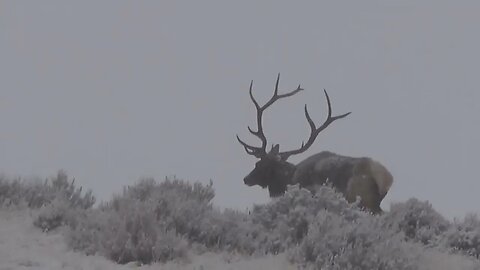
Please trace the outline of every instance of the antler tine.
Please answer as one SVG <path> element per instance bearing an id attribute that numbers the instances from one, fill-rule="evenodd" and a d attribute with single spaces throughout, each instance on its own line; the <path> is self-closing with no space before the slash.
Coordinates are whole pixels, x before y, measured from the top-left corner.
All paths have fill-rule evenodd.
<path id="1" fill-rule="evenodd" d="M 252 92 L 253 90 L 252 91 L 253 87 L 253 80 L 251 80 L 251 83 L 249 89 L 249 93 L 250 97 L 256 108 L 258 111 L 260 108 L 260 107 L 258 103 L 255 99 Z"/>
<path id="2" fill-rule="evenodd" d="M 252 155 L 258 158 L 260 158 L 266 155 L 266 151 L 267 141 L 265 136 L 263 132 L 262 123 L 262 119 L 263 109 L 256 100 L 253 94 L 253 79 L 250 84 L 249 91 L 250 98 L 254 105 L 257 112 L 257 130 L 255 131 L 249 126 L 247 126 L 248 131 L 257 137 L 262 141 L 261 147 L 256 147 L 249 145 L 240 139 L 237 134 L 237 139 L 244 148 L 248 155 Z"/>
<path id="3" fill-rule="evenodd" d="M 306 143 L 302 142 L 301 148 L 295 150 L 279 153 L 283 160 L 286 160 L 292 155 L 301 153 L 305 151 L 312 145 L 319 133 L 325 129 L 333 122 L 339 119 L 344 118 L 352 113 L 350 112 L 335 116 L 332 116 L 332 109 L 330 99 L 326 90 L 324 88 L 324 92 L 326 97 L 328 108 L 328 113 L 327 118 L 321 126 L 317 128 L 309 113 L 306 104 L 304 108 L 305 116 L 310 127 L 311 131 L 310 136 Z"/>
<path id="4" fill-rule="evenodd" d="M 280 73 L 278 73 L 275 85 L 274 94 L 274 96 L 277 96 L 278 94 L 278 89 L 280 77 Z"/>
<path id="5" fill-rule="evenodd" d="M 295 95 L 297 93 L 303 90 L 300 85 L 294 90 L 290 92 L 283 94 L 278 94 L 279 83 L 280 77 L 280 73 L 279 73 L 276 80 L 274 92 L 272 97 L 262 106 L 259 105 L 258 101 L 254 98 L 253 93 L 253 80 L 251 81 L 249 89 L 249 94 L 252 101 L 256 109 L 257 113 L 257 130 L 253 130 L 250 126 L 247 127 L 250 132 L 261 140 L 261 147 L 255 147 L 247 144 L 243 141 L 237 135 L 237 139 L 240 143 L 244 147 L 247 154 L 253 155 L 259 158 L 263 157 L 266 153 L 267 140 L 263 130 L 262 122 L 263 112 L 276 101 L 280 99 Z"/>
<path id="6" fill-rule="evenodd" d="M 350 112 L 340 115 L 332 117 L 332 109 L 330 99 L 326 90 L 324 88 L 324 92 L 326 97 L 328 108 L 328 115 L 327 120 L 330 119 L 332 119 L 331 122 L 335 121 L 335 120 L 343 118 L 352 113 Z"/>
<path id="7" fill-rule="evenodd" d="M 298 87 L 296 89 L 290 92 L 283 94 L 278 94 L 278 88 L 280 77 L 280 73 L 278 73 L 273 96 L 261 107 L 262 112 L 264 110 L 273 104 L 273 103 L 282 98 L 284 98 L 292 96 L 301 91 L 304 90 L 299 83 Z"/>
<path id="8" fill-rule="evenodd" d="M 242 140 L 240 139 L 238 135 L 236 135 L 236 137 L 239 142 L 244 148 L 247 154 L 252 155 L 258 158 L 260 158 L 264 155 L 264 151 L 262 148 L 256 147 L 251 146 L 246 143 Z"/>

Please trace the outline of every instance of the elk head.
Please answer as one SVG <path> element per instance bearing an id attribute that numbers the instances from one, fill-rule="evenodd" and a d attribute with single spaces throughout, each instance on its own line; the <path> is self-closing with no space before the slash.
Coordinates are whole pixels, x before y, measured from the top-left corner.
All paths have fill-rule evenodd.
<path id="1" fill-rule="evenodd" d="M 268 188 L 271 197 L 282 195 L 285 192 L 287 185 L 292 184 L 292 177 L 296 170 L 296 166 L 286 161 L 292 155 L 303 153 L 312 145 L 319 133 L 325 129 L 336 120 L 346 117 L 350 112 L 341 115 L 333 116 L 330 99 L 325 89 L 324 92 L 327 102 L 328 108 L 328 115 L 326 121 L 318 128 L 310 116 L 306 104 L 304 108 L 304 113 L 311 130 L 310 136 L 306 142 L 302 142 L 301 147 L 295 150 L 280 152 L 280 148 L 278 144 L 274 145 L 270 151 L 266 153 L 267 141 L 263 129 L 262 122 L 263 112 L 278 100 L 292 96 L 303 90 L 300 85 L 294 90 L 284 94 L 279 94 L 278 90 L 280 75 L 279 73 L 276 82 L 273 95 L 264 105 L 260 106 L 253 95 L 253 81 L 251 81 L 249 92 L 250 97 L 256 109 L 256 113 L 257 126 L 256 131 L 248 127 L 249 132 L 260 139 L 261 143 L 260 147 L 252 146 L 246 143 L 237 135 L 237 139 L 244 148 L 248 155 L 252 155 L 259 159 L 254 168 L 244 179 L 244 183 L 249 186 L 258 185 L 264 188 Z"/>

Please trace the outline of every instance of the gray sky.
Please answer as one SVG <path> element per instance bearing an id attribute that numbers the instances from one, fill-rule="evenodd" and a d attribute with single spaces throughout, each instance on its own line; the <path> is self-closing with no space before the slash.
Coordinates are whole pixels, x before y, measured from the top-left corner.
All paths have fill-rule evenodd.
<path id="1" fill-rule="evenodd" d="M 428 200 L 442 213 L 450 217 L 478 211 L 480 182 L 477 172 L 480 130 L 475 120 L 480 114 L 479 91 L 480 38 L 478 34 L 480 3 L 472 1 L 312 1 L 303 3 L 291 1 L 117 1 L 1 1 L 0 7 L 0 172 L 10 176 L 50 176 L 63 168 L 81 184 L 92 189 L 102 200 L 145 175 L 161 179 L 170 175 L 206 183 L 212 178 L 217 194 L 215 201 L 218 205 L 243 209 L 251 204 L 268 201 L 268 191 L 244 186 L 242 179 L 253 168 L 254 158 L 246 155 L 235 139 L 236 132 L 253 144 L 258 142 L 248 134 L 247 125 L 255 126 L 253 106 L 248 97 L 248 86 L 251 79 L 255 80 L 255 94 L 263 101 L 271 95 L 277 73 L 281 72 L 281 91 L 293 90 L 299 82 L 307 90 L 276 105 L 265 115 L 265 128 L 271 143 L 279 143 L 283 150 L 295 148 L 308 136 L 309 129 L 303 115 L 303 104 L 308 103 L 311 114 L 318 124 L 324 120 L 326 107 L 322 89 L 326 88 L 332 100 L 334 113 L 354 112 L 347 119 L 336 122 L 320 136 L 308 152 L 291 160 L 297 162 L 321 150 L 329 150 L 346 155 L 372 157 L 387 166 L 396 180 L 382 207 L 388 208 L 391 201 L 403 201 L 411 197 Z"/>

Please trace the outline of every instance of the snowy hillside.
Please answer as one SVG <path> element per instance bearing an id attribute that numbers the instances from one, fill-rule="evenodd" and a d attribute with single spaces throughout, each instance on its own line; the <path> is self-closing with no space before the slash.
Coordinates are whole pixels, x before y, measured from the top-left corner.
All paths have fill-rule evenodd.
<path id="1" fill-rule="evenodd" d="M 89 256 L 76 252 L 69 251 L 62 234 L 59 230 L 52 233 L 43 233 L 37 228 L 33 226 L 33 217 L 36 211 L 28 210 L 0 210 L 0 269 L 30 269 L 47 270 L 68 269 L 83 270 L 133 269 L 163 269 L 167 270 L 188 269 L 208 269 L 217 270 L 229 269 L 233 270 L 248 269 L 277 269 L 281 270 L 294 269 L 286 260 L 284 255 L 249 258 L 224 254 L 217 254 L 209 253 L 199 256 L 192 256 L 190 262 L 160 264 L 155 264 L 139 267 L 134 263 L 119 265 L 100 256 Z"/>
<path id="2" fill-rule="evenodd" d="M 450 222 L 437 213 L 428 202 L 421 202 L 415 199 L 392 205 L 390 212 L 377 217 L 361 211 L 349 204 L 329 187 L 321 187 L 315 196 L 304 190 L 293 188 L 280 198 L 264 205 L 257 205 L 248 213 L 214 208 L 210 203 L 214 196 L 213 187 L 176 180 L 166 180 L 160 183 L 150 179 L 140 181 L 109 201 L 92 208 L 94 199 L 90 192 L 85 193 L 60 172 L 57 177 L 44 183 L 32 183 L 0 179 L 0 265 L 0 269 L 229 269 L 381 269 L 480 269 L 480 222 L 476 216 L 468 216 L 462 221 Z"/>

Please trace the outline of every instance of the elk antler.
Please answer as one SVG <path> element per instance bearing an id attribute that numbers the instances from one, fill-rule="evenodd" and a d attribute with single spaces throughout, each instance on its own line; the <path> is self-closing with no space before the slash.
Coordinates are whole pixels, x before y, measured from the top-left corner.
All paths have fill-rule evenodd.
<path id="1" fill-rule="evenodd" d="M 238 141 L 244 148 L 248 155 L 252 155 L 258 158 L 263 158 L 266 154 L 267 140 L 264 134 L 262 124 L 262 118 L 264 110 L 266 109 L 279 99 L 284 98 L 295 95 L 298 92 L 303 90 L 300 85 L 294 90 L 290 92 L 283 94 L 278 94 L 278 88 L 280 76 L 280 72 L 277 77 L 277 78 L 273 95 L 263 106 L 260 106 L 258 102 L 255 99 L 252 92 L 253 84 L 253 79 L 251 82 L 249 90 L 249 94 L 252 101 L 255 106 L 257 113 L 257 130 L 252 130 L 248 125 L 248 131 L 260 139 L 262 143 L 260 147 L 256 147 L 249 145 L 240 139 L 238 135 L 236 136 Z"/>
<path id="2" fill-rule="evenodd" d="M 328 108 L 328 115 L 326 120 L 321 126 L 317 128 L 310 116 L 307 109 L 307 104 L 304 108 L 306 118 L 309 124 L 311 129 L 311 133 L 309 138 L 306 143 L 302 141 L 302 144 L 300 148 L 296 150 L 288 151 L 279 153 L 282 160 L 286 160 L 292 155 L 301 153 L 305 151 L 312 145 L 319 133 L 329 126 L 334 121 L 348 116 L 351 112 L 335 116 L 332 116 L 332 112 L 331 103 L 328 95 L 326 90 L 324 88 L 324 92 L 326 97 Z"/>

